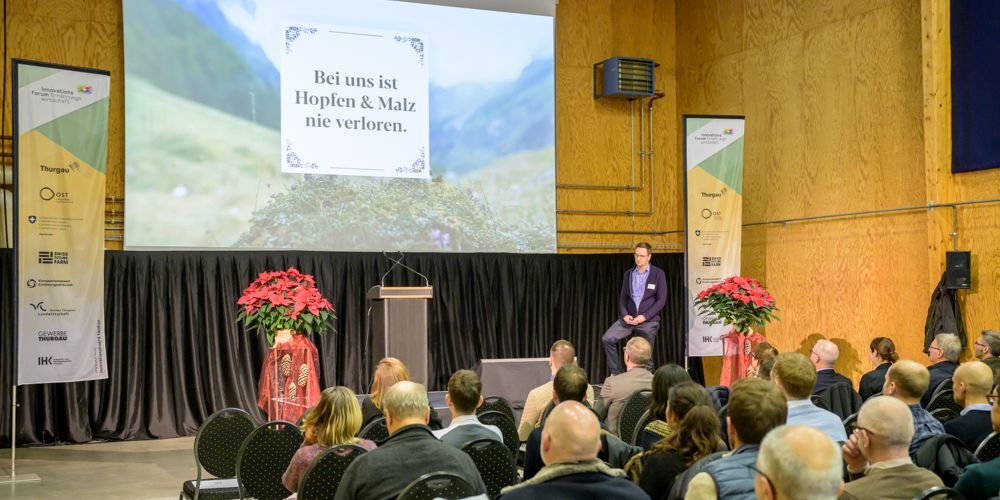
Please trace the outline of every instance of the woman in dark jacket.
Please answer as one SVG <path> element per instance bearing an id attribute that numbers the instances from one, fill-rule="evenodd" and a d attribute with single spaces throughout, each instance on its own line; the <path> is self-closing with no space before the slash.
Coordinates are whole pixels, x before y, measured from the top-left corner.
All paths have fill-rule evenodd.
<path id="1" fill-rule="evenodd" d="M 890 338 L 884 337 L 877 337 L 871 341 L 869 358 L 875 369 L 863 375 L 859 384 L 859 393 L 864 401 L 876 394 L 881 393 L 884 382 L 885 376 L 890 365 L 898 360 L 898 355 L 895 350 L 894 342 Z"/>

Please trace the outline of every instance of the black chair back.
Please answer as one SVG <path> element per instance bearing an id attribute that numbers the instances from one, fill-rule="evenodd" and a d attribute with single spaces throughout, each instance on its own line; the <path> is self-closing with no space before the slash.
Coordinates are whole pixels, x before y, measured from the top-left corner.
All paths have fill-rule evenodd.
<path id="1" fill-rule="evenodd" d="M 484 399 L 483 403 L 477 410 L 477 415 L 489 411 L 499 411 L 509 417 L 513 421 L 517 421 L 513 407 L 509 401 L 502 397 L 496 396 L 492 396 Z"/>
<path id="2" fill-rule="evenodd" d="M 411 483 L 402 491 L 396 500 L 431 500 L 436 499 L 455 500 L 474 496 L 476 492 L 470 483 L 458 475 L 445 472 L 427 473 Z"/>
<path id="3" fill-rule="evenodd" d="M 953 380 L 950 378 L 948 378 L 943 380 L 934 388 L 928 401 L 936 396 L 942 392 L 946 390 L 953 390 Z"/>
<path id="4" fill-rule="evenodd" d="M 485 425 L 493 425 L 499 428 L 503 436 L 503 442 L 510 452 L 512 457 L 516 456 L 520 445 L 520 440 L 516 425 L 513 420 L 503 413 L 498 411 L 488 411 L 477 416 L 480 422 Z"/>
<path id="5" fill-rule="evenodd" d="M 980 462 L 986 462 L 994 459 L 1000 456 L 1000 433 L 996 432 L 993 432 L 984 439 L 976 449 L 974 454 Z"/>
<path id="6" fill-rule="evenodd" d="M 553 401 L 549 401 L 545 407 L 542 412 L 539 423 L 539 427 L 544 428 L 545 423 L 548 417 L 551 412 L 555 407 L 555 403 Z"/>
<path id="7" fill-rule="evenodd" d="M 954 399 L 954 395 L 952 389 L 944 389 L 931 399 L 926 408 L 927 411 L 931 412 L 940 408 L 949 408 L 960 414 L 963 408 Z"/>
<path id="8" fill-rule="evenodd" d="M 239 485 L 241 498 L 253 497 L 259 500 L 283 499 L 290 495 L 282 483 L 282 476 L 303 441 L 302 433 L 293 423 L 284 421 L 271 421 L 255 429 L 246 439 L 240 449 L 237 462 L 236 474 Z"/>
<path id="9" fill-rule="evenodd" d="M 630 437 L 629 443 L 635 446 L 642 446 L 643 432 L 646 426 L 650 424 L 653 420 L 650 410 L 647 408 L 640 417 L 639 421 Z"/>
<path id="10" fill-rule="evenodd" d="M 652 396 L 652 391 L 647 389 L 642 389 L 634 392 L 627 398 L 618 416 L 617 423 L 618 427 L 615 432 L 621 439 L 630 442 L 642 416 L 644 411 L 649 409 Z"/>
<path id="11" fill-rule="evenodd" d="M 941 434 L 929 438 L 922 443 L 913 457 L 914 464 L 935 473 L 942 481 L 945 486 L 950 487 L 954 486 L 959 477 L 967 466 L 980 461 L 967 449 L 963 442 L 956 437 L 946 434 Z"/>
<path id="12" fill-rule="evenodd" d="M 727 406 L 730 392 L 728 387 L 724 386 L 713 386 L 706 389 L 713 400 L 715 410 L 718 412 L 722 407 Z"/>
<path id="13" fill-rule="evenodd" d="M 471 441 L 462 446 L 462 450 L 470 456 L 475 464 L 487 488 L 487 493 L 490 498 L 498 497 L 502 488 L 517 483 L 517 469 L 514 459 L 506 445 L 494 439 L 484 438 Z"/>
<path id="14" fill-rule="evenodd" d="M 920 493 L 914 500 L 928 500 L 933 498 L 940 499 L 948 499 L 965 500 L 965 497 L 959 492 L 951 488 L 945 487 L 931 487 Z"/>
<path id="15" fill-rule="evenodd" d="M 721 436 L 727 447 L 731 445 L 728 438 L 728 428 L 727 424 L 728 408 L 728 403 L 721 408 L 717 411 L 720 421 L 720 426 Z"/>
<path id="16" fill-rule="evenodd" d="M 960 416 L 960 413 L 951 408 L 943 407 L 942 408 L 938 408 L 930 412 L 930 414 L 942 423 L 944 423 Z"/>
<path id="17" fill-rule="evenodd" d="M 389 432 L 387 428 L 385 417 L 383 416 L 373 420 L 359 432 L 358 437 L 362 439 L 366 439 L 374 442 L 380 444 L 389 438 Z"/>
<path id="18" fill-rule="evenodd" d="M 849 384 L 841 383 L 831 386 L 812 398 L 814 404 L 831 412 L 837 415 L 842 421 L 852 414 L 857 413 L 863 403 L 861 396 Z M 818 398 L 822 403 L 815 403 Z"/>
<path id="19" fill-rule="evenodd" d="M 334 498 L 341 479 L 348 466 L 358 457 L 368 451 L 360 446 L 352 445 L 339 445 L 330 448 L 321 453 L 309 466 L 304 475 L 297 494 L 298 500 L 318 500 Z"/>
<path id="20" fill-rule="evenodd" d="M 858 413 L 853 413 L 843 420 L 843 424 L 845 429 L 846 435 L 849 436 L 852 434 L 856 426 L 857 422 Z"/>
<path id="21" fill-rule="evenodd" d="M 185 482 L 181 493 L 192 498 L 199 498 L 206 480 L 202 480 L 202 468 L 217 479 L 235 478 L 236 474 L 237 457 L 241 446 L 246 437 L 254 430 L 255 425 L 252 418 L 246 411 L 236 408 L 226 408 L 211 415 L 197 431 L 194 447 L 197 475 L 195 480 Z M 238 487 L 232 485 L 225 488 L 224 494 L 238 495 Z M 213 494 L 221 491 L 217 488 L 212 488 Z"/>

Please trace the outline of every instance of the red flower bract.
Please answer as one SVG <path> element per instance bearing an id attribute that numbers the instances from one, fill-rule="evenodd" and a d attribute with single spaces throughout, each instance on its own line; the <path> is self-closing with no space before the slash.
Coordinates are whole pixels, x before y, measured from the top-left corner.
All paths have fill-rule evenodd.
<path id="1" fill-rule="evenodd" d="M 738 330 L 745 333 L 749 328 L 756 326 L 762 326 L 773 319 L 778 319 L 773 313 L 777 310 L 774 299 L 760 283 L 754 278 L 738 276 L 731 276 L 698 293 L 695 303 L 698 312 L 709 316 L 710 323 L 722 323 L 732 325 Z"/>
<path id="2" fill-rule="evenodd" d="M 336 317 L 331 303 L 324 298 L 315 285 L 315 280 L 312 275 L 304 274 L 293 267 L 285 271 L 263 272 L 244 290 L 243 294 L 237 301 L 237 305 L 242 307 L 238 318 L 244 321 L 247 327 L 256 327 L 267 334 L 269 342 L 273 341 L 274 331 L 288 329 L 304 333 L 321 333 L 332 326 L 332 322 Z"/>

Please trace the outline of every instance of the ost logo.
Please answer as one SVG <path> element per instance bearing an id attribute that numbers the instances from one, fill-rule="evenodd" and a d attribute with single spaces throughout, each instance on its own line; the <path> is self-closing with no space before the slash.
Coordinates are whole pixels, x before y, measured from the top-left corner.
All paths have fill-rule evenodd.
<path id="1" fill-rule="evenodd" d="M 60 201 L 68 201 L 69 193 L 67 192 L 57 192 L 50 188 L 46 186 L 39 191 L 39 195 L 42 200 L 46 201 L 50 201 L 56 198 L 60 199 Z"/>

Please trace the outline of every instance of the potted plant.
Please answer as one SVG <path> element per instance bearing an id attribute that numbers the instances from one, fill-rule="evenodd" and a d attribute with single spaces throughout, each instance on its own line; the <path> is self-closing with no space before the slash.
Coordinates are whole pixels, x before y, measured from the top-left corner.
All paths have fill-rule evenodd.
<path id="1" fill-rule="evenodd" d="M 699 313 L 710 315 L 709 324 L 730 324 L 738 333 L 745 334 L 755 327 L 762 327 L 773 319 L 780 319 L 774 313 L 777 309 L 774 298 L 756 279 L 734 275 L 699 293 L 695 301 Z"/>
<path id="2" fill-rule="evenodd" d="M 237 317 L 248 329 L 253 328 L 265 334 L 269 345 L 274 347 L 276 338 L 281 331 L 285 335 L 323 333 L 332 327 L 332 323 L 336 318 L 335 312 L 330 302 L 326 300 L 315 286 L 314 276 L 300 273 L 294 266 L 286 271 L 264 272 L 246 288 L 237 303 L 241 308 Z"/>

